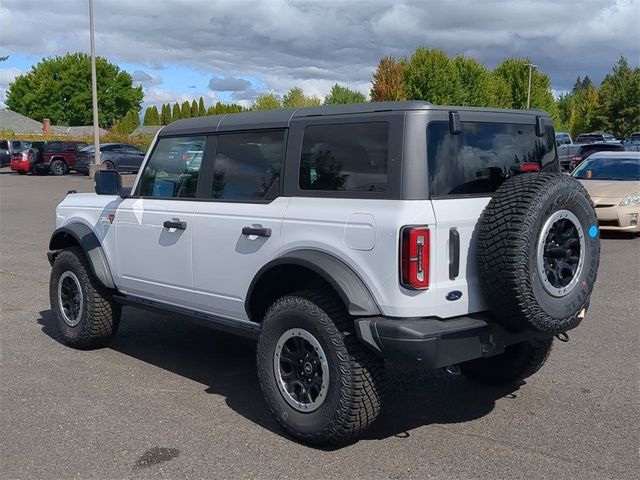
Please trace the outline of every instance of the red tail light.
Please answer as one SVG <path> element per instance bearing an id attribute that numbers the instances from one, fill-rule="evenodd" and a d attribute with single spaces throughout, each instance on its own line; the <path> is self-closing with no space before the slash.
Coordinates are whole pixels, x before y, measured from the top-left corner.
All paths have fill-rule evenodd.
<path id="1" fill-rule="evenodd" d="M 541 169 L 539 164 L 535 163 L 524 163 L 520 165 L 520 171 L 523 172 L 539 172 Z"/>
<path id="2" fill-rule="evenodd" d="M 401 231 L 401 283 L 404 287 L 417 290 L 422 289 L 427 289 L 429 286 L 429 268 L 430 246 L 430 233 L 427 227 L 403 227 Z"/>

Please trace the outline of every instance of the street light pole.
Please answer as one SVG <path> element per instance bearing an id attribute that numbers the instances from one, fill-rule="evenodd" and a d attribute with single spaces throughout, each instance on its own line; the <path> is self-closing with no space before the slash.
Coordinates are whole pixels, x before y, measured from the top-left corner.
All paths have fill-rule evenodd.
<path id="1" fill-rule="evenodd" d="M 94 26 L 93 15 L 93 0 L 88 0 L 89 12 L 90 44 L 91 67 L 92 85 L 93 118 L 94 154 L 95 165 L 100 164 L 99 131 L 98 103 L 97 94 L 97 83 L 95 53 Z"/>
<path id="2" fill-rule="evenodd" d="M 538 66 L 534 64 L 530 63 L 526 65 L 529 69 L 528 84 L 527 105 L 527 109 L 531 108 L 530 107 L 531 88 L 532 76 L 532 69 L 534 68 L 538 68 Z"/>

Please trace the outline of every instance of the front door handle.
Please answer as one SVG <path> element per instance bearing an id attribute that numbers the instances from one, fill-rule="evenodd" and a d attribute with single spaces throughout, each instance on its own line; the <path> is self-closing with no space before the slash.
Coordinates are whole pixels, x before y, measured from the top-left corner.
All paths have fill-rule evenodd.
<path id="1" fill-rule="evenodd" d="M 253 227 L 243 227 L 242 230 L 242 234 L 248 236 L 253 236 L 270 237 L 271 235 L 271 229 L 269 228 L 257 227 L 259 228 Z"/>
<path id="2" fill-rule="evenodd" d="M 170 229 L 185 230 L 186 230 L 187 226 L 187 222 L 178 220 L 165 220 L 163 224 L 164 228 Z"/>

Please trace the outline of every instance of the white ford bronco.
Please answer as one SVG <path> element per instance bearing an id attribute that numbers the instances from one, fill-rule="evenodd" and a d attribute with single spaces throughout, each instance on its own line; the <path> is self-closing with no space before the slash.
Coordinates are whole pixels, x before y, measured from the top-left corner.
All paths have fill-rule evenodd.
<path id="1" fill-rule="evenodd" d="M 597 273 L 600 249 L 597 223 L 592 202 L 579 183 L 559 171 L 554 131 L 548 114 L 534 110 L 503 110 L 436 106 L 423 102 L 375 103 L 242 113 L 185 119 L 166 126 L 156 136 L 131 190 L 123 189 L 117 171 L 99 171 L 95 178 L 96 194 L 69 193 L 56 209 L 56 224 L 48 254 L 51 265 L 50 300 L 63 340 L 74 348 L 104 347 L 117 331 L 122 305 L 160 311 L 177 318 L 198 320 L 221 330 L 257 338 L 257 370 L 266 402 L 278 422 L 294 439 L 313 444 L 350 442 L 376 419 L 382 406 L 384 361 L 462 373 L 478 383 L 499 384 L 517 381 L 535 373 L 547 359 L 555 335 L 561 339 L 584 318 Z"/>

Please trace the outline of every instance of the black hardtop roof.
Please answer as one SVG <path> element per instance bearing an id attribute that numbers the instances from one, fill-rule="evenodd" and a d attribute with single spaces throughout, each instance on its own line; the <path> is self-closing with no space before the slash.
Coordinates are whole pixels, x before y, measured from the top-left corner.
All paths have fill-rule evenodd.
<path id="1" fill-rule="evenodd" d="M 401 102 L 372 102 L 356 104 L 327 105 L 318 107 L 265 110 L 198 117 L 178 120 L 162 128 L 159 132 L 160 136 L 235 130 L 273 128 L 284 128 L 289 126 L 290 122 L 294 118 L 373 113 L 380 112 L 397 112 L 421 110 L 445 110 L 505 113 L 549 116 L 545 111 L 532 109 L 526 110 L 517 110 L 477 107 L 435 105 L 424 101 L 403 101 Z"/>

